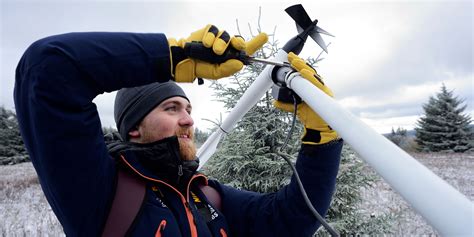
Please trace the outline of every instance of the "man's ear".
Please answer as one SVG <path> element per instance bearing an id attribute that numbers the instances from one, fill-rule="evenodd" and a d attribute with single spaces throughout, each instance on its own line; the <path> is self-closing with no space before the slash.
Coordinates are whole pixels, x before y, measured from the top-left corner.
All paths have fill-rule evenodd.
<path id="1" fill-rule="evenodd" d="M 130 140 L 135 138 L 136 139 L 140 138 L 141 136 L 140 131 L 139 133 L 138 127 L 133 127 L 128 133 L 128 134 L 130 138 Z"/>

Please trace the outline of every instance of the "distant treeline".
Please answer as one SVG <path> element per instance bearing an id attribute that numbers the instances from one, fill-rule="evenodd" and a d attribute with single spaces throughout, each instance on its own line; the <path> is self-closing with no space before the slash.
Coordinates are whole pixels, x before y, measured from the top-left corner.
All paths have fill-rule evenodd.
<path id="1" fill-rule="evenodd" d="M 30 161 L 29 156 L 25 148 L 19 129 L 19 127 L 16 115 L 13 111 L 0 107 L 0 165 L 10 165 Z M 195 128 L 195 139 L 198 146 L 202 145 L 209 135 L 209 133 Z M 103 134 L 107 134 L 117 132 L 116 128 L 110 127 L 103 127 Z"/>

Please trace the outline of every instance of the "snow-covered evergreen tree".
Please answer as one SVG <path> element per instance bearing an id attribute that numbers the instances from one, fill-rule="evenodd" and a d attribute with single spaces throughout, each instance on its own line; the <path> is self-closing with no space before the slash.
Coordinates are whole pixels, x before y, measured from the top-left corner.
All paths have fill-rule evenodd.
<path id="1" fill-rule="evenodd" d="M 29 161 L 29 157 L 20 134 L 19 127 L 16 115 L 13 111 L 0 107 L 0 165 L 14 164 Z"/>
<path id="2" fill-rule="evenodd" d="M 438 152 L 442 151 L 447 152 L 463 152 L 472 148 L 470 141 L 472 138 L 472 133 L 469 128 L 469 124 L 471 123 L 471 117 L 462 113 L 466 109 L 466 105 L 462 106 L 460 105 L 464 102 L 453 95 L 453 91 L 449 91 L 444 84 L 443 84 L 439 93 L 437 93 L 435 97 L 431 96 L 427 104 L 423 105 L 424 115 L 417 121 L 416 134 L 416 141 L 422 151 L 431 152 Z"/>
<path id="3" fill-rule="evenodd" d="M 393 223 L 398 213 L 373 213 L 373 210 L 362 210 L 360 207 L 362 203 L 362 189 L 369 189 L 379 178 L 376 176 L 368 174 L 367 167 L 349 145 L 345 144 L 342 151 L 340 169 L 336 181 L 336 191 L 326 218 L 333 227 L 343 236 L 368 236 L 387 235 L 392 233 Z M 329 233 L 324 229 L 320 228 L 316 236 L 329 236 Z"/>
<path id="4" fill-rule="evenodd" d="M 210 133 L 199 129 L 199 128 L 196 127 L 194 130 L 194 139 L 198 148 L 199 147 L 206 141 L 206 139 L 209 137 Z"/>
<path id="5" fill-rule="evenodd" d="M 387 138 L 395 144 L 401 148 L 407 151 L 409 151 L 413 149 L 412 139 L 408 136 L 407 130 L 401 127 L 398 127 L 396 130 L 392 127 L 391 133 L 386 135 Z"/>
<path id="6" fill-rule="evenodd" d="M 222 182 L 238 188 L 260 192 L 273 192 L 289 182 L 291 175 L 291 169 L 277 153 L 278 150 L 282 145 L 288 129 L 291 116 L 274 108 L 272 104 L 272 97 L 268 91 L 257 105 L 249 111 L 222 143 L 219 151 L 215 153 L 209 163 L 207 171 L 209 175 L 216 177 Z M 261 64 L 252 64 L 223 82 L 218 80 L 212 84 L 217 100 L 224 103 L 224 107 L 229 110 L 233 108 L 239 99 L 265 66 Z M 291 140 L 284 152 L 294 157 L 300 146 L 298 131 L 295 131 Z M 268 58 L 276 52 L 276 41 L 257 53 L 257 57 Z M 301 130 L 300 124 L 296 130 Z"/>
<path id="7" fill-rule="evenodd" d="M 208 175 L 234 187 L 259 192 L 272 192 L 278 190 L 284 185 L 289 183 L 292 173 L 290 168 L 284 160 L 276 153 L 283 143 L 291 124 L 292 114 L 284 113 L 272 106 L 272 96 L 267 92 L 256 106 L 252 108 L 222 142 L 218 151 L 213 156 L 205 167 L 205 171 Z M 381 215 L 376 218 L 365 215 L 356 207 L 361 200 L 361 194 L 359 190 L 372 184 L 376 177 L 365 174 L 362 169 L 361 160 L 357 161 L 355 154 L 344 147 L 341 170 L 338 175 L 336 191 L 327 219 L 331 223 L 342 233 L 390 233 L 390 218 L 386 215 Z M 217 100 L 223 102 L 226 109 L 231 110 L 256 77 L 263 69 L 265 65 L 253 64 L 248 66 L 239 73 L 227 79 L 214 82 L 212 86 Z M 300 137 L 302 126 L 298 121 L 297 126 L 284 151 L 295 159 L 301 146 Z M 268 58 L 274 55 L 278 49 L 278 43 L 272 38 L 265 48 L 257 53 L 257 57 Z M 325 232 L 318 232 L 318 235 L 325 235 Z M 308 60 L 308 62 L 316 62 L 316 60 Z"/>

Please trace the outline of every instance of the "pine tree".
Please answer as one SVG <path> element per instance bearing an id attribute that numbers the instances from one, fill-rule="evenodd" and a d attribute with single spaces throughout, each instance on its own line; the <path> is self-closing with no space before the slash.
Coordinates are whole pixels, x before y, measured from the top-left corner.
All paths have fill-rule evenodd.
<path id="1" fill-rule="evenodd" d="M 108 126 L 110 127 L 102 127 L 102 131 L 104 135 L 110 134 L 112 133 L 116 133 L 119 131 L 114 127 Z"/>
<path id="2" fill-rule="evenodd" d="M 197 146 L 198 147 L 199 147 L 206 141 L 210 134 L 211 133 L 203 131 L 196 127 L 194 130 L 194 139 Z"/>
<path id="3" fill-rule="evenodd" d="M 218 177 L 221 182 L 226 183 L 238 188 L 260 192 L 274 192 L 289 182 L 291 175 L 291 170 L 286 163 L 277 153 L 286 135 L 291 116 L 273 108 L 271 95 L 268 91 L 263 98 L 249 111 L 222 143 L 220 149 L 209 162 L 207 171 L 210 176 Z M 256 77 L 263 69 L 265 65 L 257 64 L 251 64 L 239 73 L 229 78 L 226 84 L 216 80 L 211 86 L 214 90 L 217 100 L 224 103 L 224 107 L 229 110 L 234 107 L 237 102 Z M 297 131 L 295 131 L 291 142 L 286 146 L 285 153 L 295 155 L 300 145 Z M 257 52 L 257 57 L 269 58 L 277 51 L 276 42 L 274 42 L 264 50 Z M 296 130 L 302 129 L 300 124 Z"/>
<path id="4" fill-rule="evenodd" d="M 387 138 L 391 141 L 398 146 L 403 149 L 409 149 L 410 143 L 410 141 L 408 137 L 407 130 L 403 128 L 399 127 L 396 130 L 392 127 L 391 133 L 387 135 Z"/>
<path id="5" fill-rule="evenodd" d="M 424 112 L 425 114 L 417 121 L 416 134 L 416 141 L 422 151 L 431 152 L 438 152 L 442 151 L 447 152 L 463 152 L 472 148 L 470 141 L 472 138 L 472 131 L 470 131 L 469 126 L 471 122 L 471 117 L 462 113 L 466 109 L 466 105 L 462 106 L 463 101 L 453 96 L 453 91 L 449 91 L 444 84 L 443 84 L 439 93 L 437 93 L 435 97 L 431 96 L 427 104 L 423 105 Z"/>
<path id="6" fill-rule="evenodd" d="M 29 157 L 26 150 L 22 139 L 20 134 L 19 127 L 16 115 L 13 111 L 8 110 L 3 107 L 0 107 L 0 164 L 2 165 L 19 163 L 29 161 Z"/>
<path id="7" fill-rule="evenodd" d="M 369 236 L 386 235 L 392 232 L 393 224 L 397 213 L 383 213 L 375 215 L 369 210 L 362 210 L 359 207 L 363 200 L 361 195 L 362 189 L 369 189 L 379 178 L 376 176 L 367 173 L 367 167 L 348 144 L 344 144 L 341 156 L 341 160 L 340 169 L 336 181 L 336 190 L 330 208 L 326 217 L 327 221 L 343 236 Z M 317 236 L 329 236 L 329 233 L 324 229 L 320 228 L 317 233 Z"/>
<path id="8" fill-rule="evenodd" d="M 290 168 L 282 158 L 276 152 L 280 147 L 285 139 L 292 120 L 292 115 L 273 108 L 271 95 L 267 92 L 255 107 L 251 109 L 237 125 L 232 132 L 227 135 L 216 152 L 205 167 L 205 172 L 210 176 L 226 184 L 237 188 L 266 193 L 277 191 L 283 186 L 289 183 L 292 173 Z M 361 169 L 362 165 L 353 152 L 344 147 L 341 164 L 341 170 L 337 178 L 336 192 L 327 218 L 328 222 L 334 224 L 341 233 L 390 233 L 391 219 L 386 214 L 375 218 L 363 215 L 356 207 L 360 202 L 361 198 L 360 188 L 366 188 L 374 182 L 375 177 L 364 173 Z M 217 100 L 223 102 L 227 110 L 231 110 L 256 77 L 263 69 L 265 65 L 253 64 L 243 69 L 240 73 L 222 81 L 217 81 L 212 84 Z M 298 121 L 296 128 L 286 147 L 283 152 L 291 155 L 294 162 L 301 145 L 300 138 L 302 126 Z M 274 55 L 278 49 L 278 43 L 274 40 L 270 40 L 263 50 L 257 52 L 257 57 L 268 58 Z M 319 235 L 325 235 L 325 231 L 320 229 Z M 313 59 L 307 62 L 314 62 L 318 61 Z"/>

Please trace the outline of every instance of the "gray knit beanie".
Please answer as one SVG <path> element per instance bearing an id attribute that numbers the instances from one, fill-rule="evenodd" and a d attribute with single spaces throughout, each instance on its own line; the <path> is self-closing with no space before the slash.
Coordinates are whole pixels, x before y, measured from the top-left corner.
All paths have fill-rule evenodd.
<path id="1" fill-rule="evenodd" d="M 128 141 L 128 132 L 135 126 L 139 124 L 144 117 L 158 105 L 165 100 L 172 97 L 179 96 L 189 100 L 183 90 L 173 81 L 170 81 L 162 83 L 154 83 L 138 87 L 128 88 L 124 88 L 118 91 L 115 98 L 114 112 L 114 116 L 117 128 L 121 136 L 123 141 Z"/>

